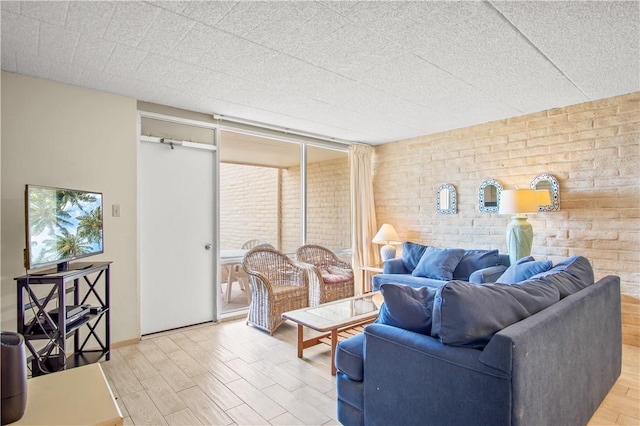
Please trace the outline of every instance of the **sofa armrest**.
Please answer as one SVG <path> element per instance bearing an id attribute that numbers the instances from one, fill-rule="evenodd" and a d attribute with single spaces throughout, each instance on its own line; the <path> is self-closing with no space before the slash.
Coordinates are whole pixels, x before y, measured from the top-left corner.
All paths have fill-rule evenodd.
<path id="1" fill-rule="evenodd" d="M 405 267 L 404 263 L 401 258 L 397 258 L 393 259 L 387 260 L 383 262 L 383 274 L 411 274 L 412 271 L 410 271 Z"/>
<path id="2" fill-rule="evenodd" d="M 479 357 L 481 363 L 509 372 L 513 379 L 513 412 L 512 425 L 565 424 L 587 424 L 619 376 L 621 369 L 621 338 L 620 277 L 608 276 L 596 283 L 565 298 L 530 317 L 504 328 L 494 336 Z"/>
<path id="3" fill-rule="evenodd" d="M 489 283 L 494 283 L 506 270 L 508 266 L 500 265 L 489 267 L 475 271 L 470 275 L 469 280 L 470 283 L 478 284 Z"/>
<path id="4" fill-rule="evenodd" d="M 426 419 L 437 419 L 437 424 L 507 424 L 510 417 L 511 382 L 508 375 L 480 363 L 478 359 L 481 351 L 475 349 L 447 346 L 432 337 L 381 324 L 373 324 L 365 328 L 364 382 L 365 386 L 365 425 L 385 425 L 394 424 L 413 425 L 424 424 Z"/>

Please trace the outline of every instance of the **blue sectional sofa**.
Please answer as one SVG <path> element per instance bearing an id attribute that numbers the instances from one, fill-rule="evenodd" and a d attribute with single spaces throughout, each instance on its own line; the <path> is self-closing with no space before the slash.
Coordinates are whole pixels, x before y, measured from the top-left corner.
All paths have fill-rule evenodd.
<path id="1" fill-rule="evenodd" d="M 509 266 L 509 255 L 499 254 L 497 250 L 488 250 L 441 249 L 407 241 L 403 244 L 402 257 L 383 262 L 383 273 L 374 276 L 372 282 L 373 291 L 378 291 L 383 283 L 403 284 L 418 288 L 423 286 L 438 287 L 453 279 L 479 283 L 494 282 Z"/>
<path id="2" fill-rule="evenodd" d="M 550 262 L 524 261 L 504 272 L 503 280 L 513 282 L 477 285 L 461 281 L 451 281 L 437 288 L 384 284 L 381 288 L 385 299 L 377 323 L 367 326 L 363 333 L 341 342 L 336 351 L 338 419 L 344 425 L 576 425 L 587 423 L 619 376 L 621 367 L 620 277 L 608 276 L 594 283 L 593 270 L 585 258 L 577 256 L 566 259 L 550 269 Z M 525 275 L 536 274 L 521 281 L 523 268 L 529 269 Z"/>

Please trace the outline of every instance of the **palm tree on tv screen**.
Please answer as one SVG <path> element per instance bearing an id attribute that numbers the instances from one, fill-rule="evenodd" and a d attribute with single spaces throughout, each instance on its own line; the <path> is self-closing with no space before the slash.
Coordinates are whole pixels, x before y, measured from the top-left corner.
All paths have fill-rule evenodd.
<path id="1" fill-rule="evenodd" d="M 102 240 L 102 214 L 101 207 L 97 206 L 93 211 L 86 215 L 80 216 L 77 218 L 79 222 L 77 234 L 81 238 L 86 239 L 87 242 L 92 243 L 100 243 Z"/>
<path id="2" fill-rule="evenodd" d="M 44 242 L 50 245 L 50 250 L 55 251 L 60 258 L 76 257 L 80 255 L 88 253 L 91 251 L 91 247 L 86 240 L 75 234 L 70 233 L 66 228 L 60 228 L 60 234 L 56 235 L 56 240 L 47 240 Z"/>
<path id="3" fill-rule="evenodd" d="M 68 204 L 71 206 L 77 206 L 80 210 L 84 211 L 83 206 L 89 203 L 93 203 L 98 199 L 93 195 L 88 193 L 84 193 L 77 191 L 60 190 L 56 192 L 57 203 L 60 210 L 66 210 L 66 205 Z"/>
<path id="4" fill-rule="evenodd" d="M 29 209 L 30 215 L 29 219 L 32 235 L 37 235 L 48 229 L 53 232 L 56 229 L 71 225 L 71 217 L 69 213 L 60 207 L 60 205 L 55 198 L 50 196 L 50 191 L 39 189 L 34 189 L 30 194 L 28 201 L 30 205 Z"/>

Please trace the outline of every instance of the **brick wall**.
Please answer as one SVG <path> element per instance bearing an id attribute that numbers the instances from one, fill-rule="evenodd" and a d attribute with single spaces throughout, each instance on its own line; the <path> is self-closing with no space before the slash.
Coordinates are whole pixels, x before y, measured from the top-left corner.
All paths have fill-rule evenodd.
<path id="1" fill-rule="evenodd" d="M 286 252 L 293 253 L 300 245 L 300 167 L 284 169 L 267 168 L 221 163 L 220 169 L 220 240 L 222 249 L 240 248 L 245 241 L 255 238 L 263 239 Z M 333 249 L 350 247 L 350 216 L 348 154 L 333 160 L 310 163 L 307 169 L 307 239 L 309 243 L 324 245 Z M 281 237 L 278 236 L 278 220 L 280 220 Z M 282 210 L 278 213 L 280 193 Z"/>
<path id="2" fill-rule="evenodd" d="M 319 244 L 333 249 L 344 248 L 350 248 L 350 205 L 348 156 L 346 152 L 342 157 L 332 160 L 309 163 L 307 169 L 307 243 L 312 244 Z M 282 171 L 282 240 L 284 249 L 294 251 L 300 244 L 300 220 L 299 197 L 300 171 L 299 167 L 293 167 Z"/>
<path id="3" fill-rule="evenodd" d="M 346 152 L 343 157 L 333 160 L 309 164 L 307 170 L 307 243 L 312 244 L 318 244 L 334 249 L 351 248 L 350 229 L 350 181 L 348 157 Z"/>
<path id="4" fill-rule="evenodd" d="M 527 187 L 537 174 L 546 172 L 556 176 L 560 185 L 560 211 L 531 215 L 529 221 L 534 228 L 533 256 L 556 261 L 574 254 L 584 255 L 591 261 L 597 279 L 610 274 L 621 276 L 623 299 L 623 341 L 640 346 L 640 256 L 638 251 L 640 239 L 640 92 L 561 108 L 377 146 L 373 163 L 377 222 L 393 224 L 402 238 L 442 247 L 497 248 L 506 253 L 505 230 L 510 217 L 478 211 L 478 187 L 486 178 L 495 178 L 507 189 Z M 452 183 L 458 191 L 458 213 L 454 215 L 437 215 L 435 209 L 435 191 L 441 183 Z"/>
<path id="5" fill-rule="evenodd" d="M 280 169 L 281 185 L 281 235 L 282 251 L 293 254 L 300 245 L 300 167 L 290 167 L 289 169 Z"/>
<path id="6" fill-rule="evenodd" d="M 221 249 L 239 249 L 243 243 L 251 239 L 261 239 L 277 246 L 278 202 L 278 169 L 222 163 L 220 167 L 220 241 Z"/>

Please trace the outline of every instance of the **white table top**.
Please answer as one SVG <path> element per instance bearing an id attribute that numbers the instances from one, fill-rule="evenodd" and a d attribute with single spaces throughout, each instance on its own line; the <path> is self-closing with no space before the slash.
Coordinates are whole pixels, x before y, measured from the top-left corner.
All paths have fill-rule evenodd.
<path id="1" fill-rule="evenodd" d="M 233 249 L 229 250 L 220 250 L 220 264 L 223 265 L 233 264 L 237 264 L 241 263 L 244 256 L 249 250 L 243 249 Z"/>

